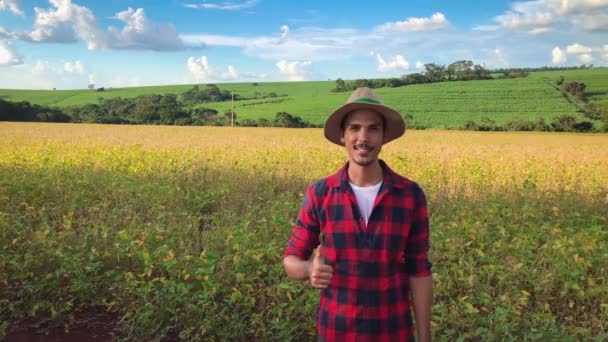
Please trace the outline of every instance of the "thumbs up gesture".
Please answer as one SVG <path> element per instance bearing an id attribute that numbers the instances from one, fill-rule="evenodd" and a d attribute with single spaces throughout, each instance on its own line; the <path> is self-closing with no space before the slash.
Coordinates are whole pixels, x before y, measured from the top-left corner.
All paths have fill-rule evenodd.
<path id="1" fill-rule="evenodd" d="M 330 283 L 333 275 L 333 268 L 330 266 L 325 264 L 323 256 L 322 246 L 319 246 L 315 255 L 310 264 L 309 271 L 309 279 L 312 286 L 316 288 L 323 289 L 327 287 Z"/>

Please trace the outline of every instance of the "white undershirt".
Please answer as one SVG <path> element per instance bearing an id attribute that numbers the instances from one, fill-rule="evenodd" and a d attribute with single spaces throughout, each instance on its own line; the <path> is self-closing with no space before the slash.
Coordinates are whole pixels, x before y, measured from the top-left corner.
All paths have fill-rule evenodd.
<path id="1" fill-rule="evenodd" d="M 372 186 L 360 187 L 350 182 L 349 183 L 355 195 L 362 215 L 365 219 L 366 224 L 367 224 L 372 211 L 375 200 L 379 190 L 382 184 L 382 182 Z"/>

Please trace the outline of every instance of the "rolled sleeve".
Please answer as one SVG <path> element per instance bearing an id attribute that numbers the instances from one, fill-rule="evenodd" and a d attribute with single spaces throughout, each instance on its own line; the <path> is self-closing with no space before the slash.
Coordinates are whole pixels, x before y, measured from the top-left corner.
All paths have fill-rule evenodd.
<path id="1" fill-rule="evenodd" d="M 415 206 L 413 212 L 412 223 L 406 246 L 405 257 L 405 263 L 406 271 L 412 276 L 423 277 L 432 275 L 431 269 L 432 265 L 428 258 L 428 252 L 430 245 L 429 223 L 426 199 L 424 191 L 414 182 L 413 196 L 414 195 Z"/>
<path id="2" fill-rule="evenodd" d="M 284 256 L 294 255 L 306 261 L 311 256 L 312 252 L 319 244 L 319 236 L 320 230 L 319 221 L 316 213 L 315 204 L 315 195 L 313 190 L 313 186 L 309 186 L 306 193 L 291 236 L 284 254 Z"/>

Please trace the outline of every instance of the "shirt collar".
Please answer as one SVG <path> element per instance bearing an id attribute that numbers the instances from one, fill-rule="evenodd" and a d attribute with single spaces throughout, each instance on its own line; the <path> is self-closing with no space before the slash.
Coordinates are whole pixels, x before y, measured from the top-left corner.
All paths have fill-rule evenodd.
<path id="1" fill-rule="evenodd" d="M 403 182 L 399 182 L 398 179 L 399 176 L 393 171 L 390 168 L 383 160 L 379 159 L 379 163 L 383 170 L 383 188 L 404 188 Z M 346 162 L 336 173 L 328 177 L 327 182 L 329 186 L 336 188 L 344 188 L 348 186 L 349 179 L 348 176 L 348 170 L 349 162 Z"/>

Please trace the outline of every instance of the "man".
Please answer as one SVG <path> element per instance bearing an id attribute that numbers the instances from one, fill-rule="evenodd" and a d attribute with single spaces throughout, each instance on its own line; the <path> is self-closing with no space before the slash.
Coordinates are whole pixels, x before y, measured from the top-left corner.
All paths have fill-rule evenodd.
<path id="1" fill-rule="evenodd" d="M 370 88 L 357 88 L 345 104 L 328 117 L 324 127 L 324 134 L 329 141 L 345 147 L 349 160 L 337 173 L 321 180 L 308 187 L 293 233 L 285 252 L 284 267 L 290 278 L 309 281 L 312 286 L 322 290 L 317 318 L 317 333 L 320 341 L 402 341 L 415 340 L 411 311 L 413 305 L 418 341 L 430 341 L 430 315 L 433 292 L 431 265 L 428 259 L 429 239 L 428 217 L 424 192 L 417 184 L 393 172 L 378 156 L 383 145 L 401 136 L 405 131 L 404 121 L 398 112 L 384 105 Z M 318 246 L 316 254 L 311 258 L 312 252 Z"/>

